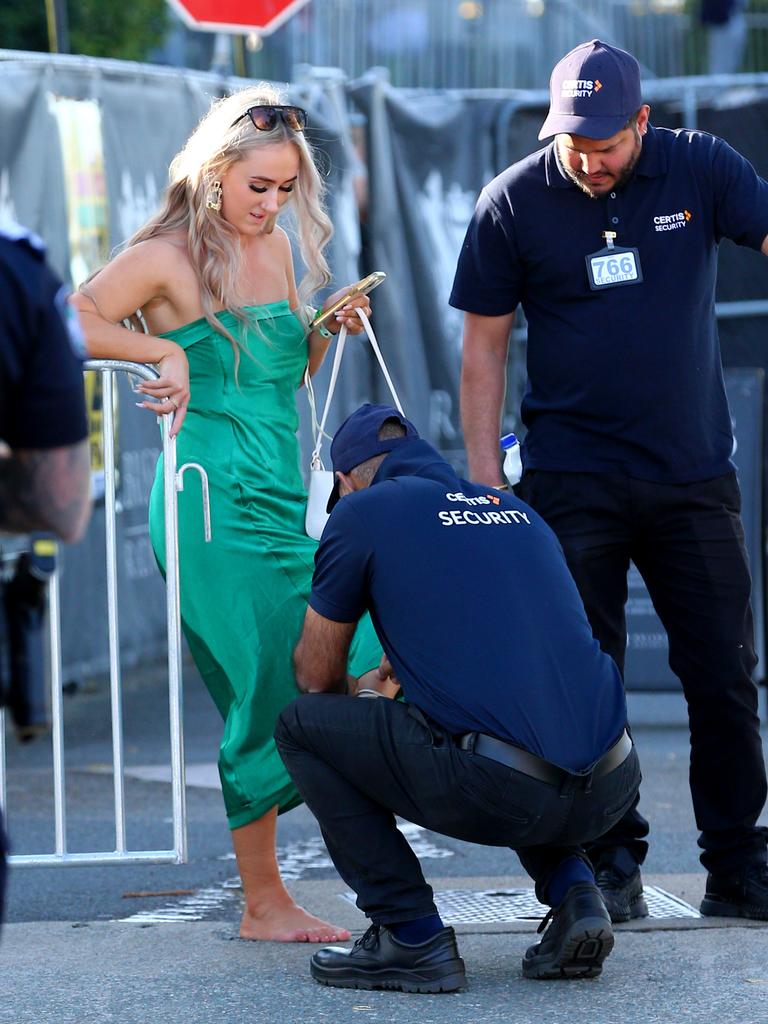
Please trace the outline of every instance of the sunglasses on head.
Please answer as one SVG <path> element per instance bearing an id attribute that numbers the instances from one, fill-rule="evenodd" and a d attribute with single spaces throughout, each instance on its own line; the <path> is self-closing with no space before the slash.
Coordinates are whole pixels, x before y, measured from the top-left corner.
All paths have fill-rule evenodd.
<path id="1" fill-rule="evenodd" d="M 294 131 L 301 132 L 307 127 L 307 114 L 305 110 L 297 106 L 289 105 L 256 105 L 249 108 L 232 123 L 231 128 L 244 118 L 249 117 L 254 127 L 261 131 L 271 131 L 276 127 L 279 118 L 289 128 Z"/>

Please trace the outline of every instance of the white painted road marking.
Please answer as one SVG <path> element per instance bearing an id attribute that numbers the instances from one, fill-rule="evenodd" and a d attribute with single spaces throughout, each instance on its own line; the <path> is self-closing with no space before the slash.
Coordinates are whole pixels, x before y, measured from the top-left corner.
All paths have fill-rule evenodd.
<path id="1" fill-rule="evenodd" d="M 219 886 L 202 889 L 189 896 L 179 898 L 155 910 L 143 910 L 124 918 L 116 920 L 138 924 L 173 923 L 202 920 L 241 897 L 240 879 L 236 877 L 226 881 Z M 334 867 L 320 835 L 304 840 L 297 841 L 278 848 L 277 856 L 281 874 L 285 881 L 295 881 L 304 878 L 312 871 Z M 438 847 L 426 833 L 426 829 L 412 823 L 399 821 L 398 826 L 420 859 L 441 859 L 453 856 L 453 850 Z M 234 859 L 234 854 L 230 853 L 219 859 L 227 860 Z"/>

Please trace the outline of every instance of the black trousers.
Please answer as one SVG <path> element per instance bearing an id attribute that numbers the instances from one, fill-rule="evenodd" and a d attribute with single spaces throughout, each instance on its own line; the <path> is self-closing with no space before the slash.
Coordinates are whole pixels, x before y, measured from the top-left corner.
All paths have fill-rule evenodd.
<path id="1" fill-rule="evenodd" d="M 301 795 L 318 820 L 328 851 L 341 877 L 358 894 L 357 905 L 375 924 L 391 924 L 415 919 L 435 913 L 432 890 L 424 878 L 419 861 L 396 826 L 395 814 L 428 829 L 477 844 L 513 847 L 536 884 L 538 898 L 545 903 L 549 880 L 556 867 L 568 855 L 584 856 L 580 844 L 603 833 L 622 816 L 633 801 L 641 778 L 634 748 L 621 766 L 591 783 L 573 776 L 573 784 L 555 787 L 456 746 L 451 739 L 407 705 L 384 698 L 372 699 L 317 694 L 300 697 L 280 713 L 275 734 L 278 749 Z"/>
<path id="2" fill-rule="evenodd" d="M 750 597 L 751 583 L 740 515 L 740 494 L 735 474 L 685 485 L 656 484 L 612 474 L 557 473 L 534 470 L 526 473 L 515 492 L 539 512 L 557 534 L 582 597 L 595 637 L 623 672 L 626 641 L 627 576 L 630 558 L 644 579 L 656 611 L 669 636 L 669 665 L 679 678 L 688 704 L 691 746 L 690 782 L 703 865 L 710 871 L 726 872 L 765 858 L 766 831 L 755 826 L 766 798 L 766 775 L 759 729 L 757 689 L 750 676 L 756 664 Z M 627 853 L 639 864 L 647 852 L 648 825 L 635 805 L 614 828 L 588 849 L 593 860 L 626 864 Z"/>

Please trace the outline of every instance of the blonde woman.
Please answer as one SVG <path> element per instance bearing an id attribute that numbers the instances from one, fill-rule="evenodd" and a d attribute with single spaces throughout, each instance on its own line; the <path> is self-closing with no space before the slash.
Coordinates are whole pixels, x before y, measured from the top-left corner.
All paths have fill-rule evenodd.
<path id="1" fill-rule="evenodd" d="M 349 938 L 349 933 L 311 915 L 293 902 L 280 877 L 275 852 L 276 815 L 299 804 L 299 797 L 277 753 L 272 736 L 277 714 L 296 694 L 291 657 L 305 613 L 316 545 L 304 533 L 305 494 L 299 468 L 295 395 L 307 363 L 313 373 L 323 360 L 331 338 L 309 330 L 305 301 L 330 279 L 323 251 L 332 231 L 322 204 L 323 186 L 304 135 L 305 111 L 285 104 L 274 90 L 258 85 L 216 102 L 172 163 L 164 206 L 75 297 L 91 353 L 97 358 L 121 358 L 157 365 L 160 379 L 142 384 L 145 408 L 173 415 L 179 462 L 199 461 L 209 476 L 213 540 L 204 543 L 200 484 L 189 475 L 179 496 L 181 609 L 185 633 L 196 664 L 225 722 L 218 766 L 246 903 L 239 932 L 242 938 L 315 942 Z M 369 623 L 359 629 L 350 669 L 358 676 L 378 665 L 381 650 Z M 164 565 L 162 467 L 159 463 L 150 503 L 150 534 L 159 564 Z M 288 235 L 277 223 L 282 208 L 293 206 L 299 249 L 307 272 L 297 289 Z M 352 306 L 370 310 L 367 298 L 360 296 L 343 309 L 329 327 L 335 333 L 345 322 L 352 334 L 362 329 Z M 150 333 L 132 332 L 120 323 L 139 309 Z"/>

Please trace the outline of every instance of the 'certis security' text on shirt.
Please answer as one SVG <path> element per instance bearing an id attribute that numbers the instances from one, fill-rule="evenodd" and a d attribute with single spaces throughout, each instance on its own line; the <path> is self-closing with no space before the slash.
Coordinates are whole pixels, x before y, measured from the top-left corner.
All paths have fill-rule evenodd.
<path id="1" fill-rule="evenodd" d="M 438 517 L 444 526 L 463 525 L 531 525 L 528 515 L 524 512 L 512 509 L 493 508 L 487 511 L 461 510 L 445 510 L 438 512 Z M 446 493 L 446 498 L 450 501 L 463 503 L 472 506 L 491 505 L 500 505 L 500 500 L 496 495 L 478 496 L 469 497 L 460 492 Z"/>

